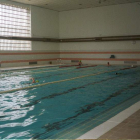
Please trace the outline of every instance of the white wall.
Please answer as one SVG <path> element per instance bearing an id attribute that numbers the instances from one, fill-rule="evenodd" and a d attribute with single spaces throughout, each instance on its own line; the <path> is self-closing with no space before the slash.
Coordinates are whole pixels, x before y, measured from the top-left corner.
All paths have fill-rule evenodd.
<path id="1" fill-rule="evenodd" d="M 125 4 L 108 6 L 93 8 L 76 10 L 60 12 L 59 15 L 59 34 L 60 38 L 79 38 L 107 36 L 133 35 L 139 35 L 140 33 L 140 5 L 137 4 L 139 3 L 128 3 L 130 4 Z M 89 42 L 83 43 L 85 42 L 79 43 L 61 43 L 60 46 L 60 51 L 68 52 L 77 51 L 91 52 L 101 51 L 108 52 L 121 51 L 119 52 L 126 51 L 124 52 L 133 51 L 140 51 L 140 41 L 135 42 L 131 41 L 124 41 L 120 42 Z M 100 54 L 97 56 L 90 56 L 87 54 L 77 54 L 73 56 L 62 54 L 61 53 L 61 58 L 89 58 L 87 57 L 94 58 L 109 58 L 111 54 L 106 55 L 102 54 Z M 128 55 L 116 55 L 117 58 L 132 58 L 136 54 Z M 97 63 L 104 64 L 108 62 L 104 61 L 88 61 L 91 63 Z M 112 62 L 110 63 L 118 64 L 122 64 L 125 62 L 119 61 L 121 62 L 116 61 L 118 62 Z M 140 59 L 140 55 L 137 55 L 136 58 Z M 87 60 L 86 63 L 88 63 Z"/>
<path id="2" fill-rule="evenodd" d="M 31 21 L 32 33 L 32 37 L 49 38 L 57 38 L 58 40 L 59 36 L 59 13 L 55 11 L 49 10 L 46 9 L 33 6 L 31 6 Z M 58 43 L 54 43 L 38 42 L 32 42 L 33 50 L 36 50 L 59 51 L 59 45 Z"/>
<path id="3" fill-rule="evenodd" d="M 32 31 L 32 36 L 35 37 L 45 37 L 58 38 L 59 36 L 59 13 L 55 11 L 49 10 L 44 8 L 34 7 L 36 6 L 31 6 L 31 17 L 32 25 L 31 23 Z"/>
<path id="4" fill-rule="evenodd" d="M 31 31 L 32 37 L 39 37 L 58 38 L 59 36 L 59 13 L 55 11 L 44 9 L 46 8 L 41 8 L 33 6 L 31 6 L 14 2 L 12 2 L 4 0 L 0 0 L 0 2 L 8 3 L 21 6 L 28 7 L 31 9 Z M 44 59 L 51 59 L 56 58 L 56 59 L 60 57 L 59 54 L 45 55 L 17 55 L 11 55 L 10 53 L 19 53 L 23 52 L 24 54 L 24 51 L 0 51 L 0 53 L 8 53 L 10 54 L 8 55 L 0 55 L 0 61 L 25 60 Z M 27 53 L 30 52 L 58 52 L 59 50 L 59 44 L 57 43 L 36 42 L 32 42 L 32 51 L 26 51 Z M 29 63 L 27 62 L 24 62 L 20 63 L 2 63 L 1 66 L 4 67 L 20 66 L 29 65 Z M 39 61 L 38 64 L 48 64 L 49 61 Z M 55 62 L 57 61 L 52 61 Z"/>

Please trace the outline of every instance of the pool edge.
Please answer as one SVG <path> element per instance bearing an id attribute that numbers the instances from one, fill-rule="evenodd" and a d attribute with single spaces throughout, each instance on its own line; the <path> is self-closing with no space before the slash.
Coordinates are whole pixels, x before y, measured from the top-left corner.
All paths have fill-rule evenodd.
<path id="1" fill-rule="evenodd" d="M 122 111 L 118 114 L 111 118 L 105 122 L 101 124 L 93 129 L 87 132 L 81 136 L 76 139 L 97 139 L 104 134 L 116 126 L 122 122 L 130 116 L 136 112 L 140 109 L 140 101 L 136 102 L 136 103 L 132 105 L 128 108 L 123 111 Z"/>
<path id="2" fill-rule="evenodd" d="M 95 135 L 94 137 L 93 133 L 93 129 L 95 131 L 96 129 L 94 128 L 97 128 L 102 125 L 106 122 L 113 122 L 117 125 L 127 118 L 132 114 L 136 112 L 132 112 L 130 115 L 129 112 L 127 117 L 126 115 L 124 111 L 128 109 L 129 110 L 129 108 L 133 111 L 131 108 L 131 106 L 135 105 L 136 103 L 140 102 L 140 94 L 138 94 L 128 99 L 124 102 L 123 102 L 116 106 L 104 112 L 103 113 L 103 114 L 90 119 L 84 122 L 80 123 L 75 126 L 75 128 L 69 128 L 65 130 L 50 137 L 48 138 L 53 139 L 96 139 L 98 138 L 105 133 L 106 133 L 105 130 L 108 132 L 108 131 L 114 127 L 116 126 L 114 125 L 113 127 L 109 127 L 108 124 L 105 126 L 103 126 L 104 131 L 103 131 L 104 133 L 98 132 L 102 130 L 98 130 L 94 133 Z M 123 120 L 119 122 L 114 122 L 116 121 L 110 120 L 112 119 L 121 113 L 124 112 L 125 116 L 126 116 Z M 92 134 L 87 136 L 88 133 Z M 138 109 L 140 109 L 140 106 L 138 106 Z M 108 128 L 108 129 L 106 128 L 107 126 Z M 92 135 L 92 137 L 88 137 L 91 136 Z M 98 137 L 97 135 L 98 133 Z M 121 117 L 120 118 L 121 120 Z M 86 137 L 85 136 L 86 134 Z"/>

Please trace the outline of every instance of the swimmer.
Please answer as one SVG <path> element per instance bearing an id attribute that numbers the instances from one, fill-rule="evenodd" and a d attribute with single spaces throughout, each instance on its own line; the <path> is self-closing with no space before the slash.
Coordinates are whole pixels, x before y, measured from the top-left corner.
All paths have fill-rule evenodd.
<path id="1" fill-rule="evenodd" d="M 110 66 L 110 63 L 108 61 L 107 66 Z"/>
<path id="2" fill-rule="evenodd" d="M 81 66 L 82 64 L 81 60 L 80 59 L 78 65 Z"/>
<path id="3" fill-rule="evenodd" d="M 32 83 L 36 83 L 34 78 L 31 78 L 32 82 Z"/>
<path id="4" fill-rule="evenodd" d="M 39 83 L 39 80 L 35 80 L 34 78 L 29 79 L 32 80 L 32 83 Z"/>

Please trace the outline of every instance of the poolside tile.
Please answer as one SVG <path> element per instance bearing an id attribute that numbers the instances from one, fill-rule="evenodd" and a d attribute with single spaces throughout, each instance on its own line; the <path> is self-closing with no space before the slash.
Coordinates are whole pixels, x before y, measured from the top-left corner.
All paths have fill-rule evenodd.
<path id="1" fill-rule="evenodd" d="M 140 116 L 140 110 L 139 110 L 121 123 L 112 129 L 108 132 L 101 136 L 99 139 L 140 139 L 140 118 L 139 120 Z"/>

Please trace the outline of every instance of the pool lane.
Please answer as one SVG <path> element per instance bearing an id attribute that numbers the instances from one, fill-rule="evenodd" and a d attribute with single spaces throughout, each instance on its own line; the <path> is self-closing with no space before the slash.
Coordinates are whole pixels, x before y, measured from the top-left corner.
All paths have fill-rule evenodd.
<path id="1" fill-rule="evenodd" d="M 101 74 L 105 72 L 109 72 L 114 71 L 116 67 L 104 67 L 104 69 L 103 70 L 103 66 L 96 66 L 98 67 L 91 68 L 87 68 L 83 70 L 82 68 L 81 70 L 75 69 L 63 69 L 63 70 L 67 71 L 65 72 L 58 71 L 62 69 L 54 70 L 53 72 L 56 72 L 52 74 L 52 71 L 50 73 L 49 71 L 44 73 L 38 73 L 36 74 L 34 73 L 26 75 L 11 76 L 11 77 L 2 78 L 0 81 L 1 86 L 0 87 L 0 93 L 5 93 L 11 90 L 11 92 L 14 91 L 19 90 L 32 88 L 42 86 L 49 84 L 57 83 L 58 82 L 62 82 L 79 78 L 83 78 L 87 76 L 93 75 L 93 76 L 97 74 Z M 29 79 L 33 78 L 39 81 L 38 83 L 32 83 L 32 80 Z M 120 67 L 120 68 L 116 70 L 118 70 L 123 67 Z"/>
<path id="2" fill-rule="evenodd" d="M 104 70 L 98 68 L 94 68 L 96 69 L 93 69 L 93 71 L 83 71 L 77 72 L 77 73 L 72 71 L 72 73 L 68 73 L 67 71 L 67 75 L 63 74 L 63 75 L 52 76 L 49 78 L 45 79 L 41 79 L 39 82 L 39 83 L 32 84 L 31 86 L 27 86 L 26 81 L 22 81 L 24 80 L 24 78 L 29 80 L 31 78 L 35 76 L 36 75 L 30 75 L 27 77 L 18 76 L 18 77 L 12 77 L 5 80 L 1 80 L 0 82 L 1 86 L 0 90 L 0 94 L 10 92 L 14 92 L 14 91 L 27 89 L 43 86 L 50 84 L 54 84 L 56 83 L 63 82 L 76 79 L 80 78 L 89 77 L 87 76 L 92 76 L 104 73 L 107 73 L 112 71 L 116 71 L 116 68 L 115 70 L 112 68 L 109 69 L 107 68 Z M 14 80 L 16 78 L 17 80 L 15 86 L 14 84 Z M 5 83 L 8 83 L 6 87 L 5 84 Z M 75 70 L 77 70 L 76 68 Z M 39 74 L 38 76 L 40 76 Z M 20 83 L 21 81 L 21 85 Z M 16 85 L 16 89 L 15 87 Z M 107 70 L 109 71 L 106 71 Z M 87 75 L 84 75 L 85 74 Z M 19 79 L 21 80 L 18 80 Z M 54 81 L 55 80 L 57 81 Z"/>
<path id="3" fill-rule="evenodd" d="M 41 67 L 33 67 L 20 69 L 16 69 L 4 70 L 0 70 L 0 73 L 6 73 L 9 74 L 7 73 L 18 72 L 26 71 L 30 71 L 34 70 L 32 71 L 37 70 L 45 69 L 54 68 L 59 68 L 59 66 L 45 66 Z"/>
<path id="4" fill-rule="evenodd" d="M 5 72 L 1 72 L 0 74 L 0 78 L 3 78 L 7 76 L 14 76 L 23 75 L 27 75 L 31 73 L 39 73 L 47 71 L 56 70 L 60 69 L 58 68 L 60 67 L 49 67 L 51 68 L 48 67 L 46 68 L 42 68 L 38 69 L 40 68 L 33 70 L 35 69 L 29 69 L 25 70 L 27 69 L 23 70 L 13 71 Z"/>
<path id="5" fill-rule="evenodd" d="M 140 83 L 139 79 L 135 79 L 135 81 L 133 78 L 131 77 L 128 79 L 128 74 L 124 77 L 122 81 L 120 81 L 121 76 L 116 77 L 117 80 L 112 79 L 108 80 L 104 80 L 103 83 L 98 83 L 91 85 L 90 86 L 93 91 L 93 88 L 96 92 L 95 94 L 97 95 L 98 92 L 98 99 L 96 96 L 96 98 L 92 95 L 90 95 L 91 97 L 87 97 L 87 95 L 89 96 L 89 94 L 85 91 L 87 91 L 91 93 L 93 92 L 89 90 L 90 88 L 85 87 L 82 89 L 86 89 L 82 92 L 79 92 L 83 99 L 81 103 L 81 99 L 77 98 L 76 97 L 78 90 L 77 92 L 73 92 L 71 91 L 68 98 L 72 100 L 70 101 L 64 101 L 68 103 L 67 104 L 75 105 L 79 110 L 72 110 L 76 113 L 74 115 L 69 117 L 69 118 L 64 119 L 64 118 L 59 120 L 52 124 L 42 127 L 46 129 L 46 133 L 42 133 L 39 135 L 32 137 L 35 138 L 49 138 L 64 139 L 68 138 L 70 139 L 74 139 L 81 135 L 85 132 L 89 131 L 89 129 L 93 128 L 93 124 L 92 126 L 91 123 L 89 128 L 89 123 L 86 125 L 84 124 L 82 129 L 84 130 L 82 131 L 79 123 L 83 123 L 81 122 L 84 121 L 84 118 L 88 119 L 88 116 L 92 116 L 94 119 L 94 115 L 98 115 L 102 112 L 111 108 L 115 107 L 115 106 L 125 102 L 127 100 L 139 95 L 140 87 Z M 71 127 L 72 132 L 68 131 L 70 130 L 66 131 L 71 133 L 65 134 L 65 129 L 63 135 L 59 135 L 59 137 L 53 137 L 55 136 L 50 137 L 47 133 L 49 131 L 55 131 L 56 133 L 56 129 L 58 126 L 61 130 L 64 126 L 65 128 L 69 125 L 70 128 Z M 122 107 L 117 110 L 114 110 L 114 113 L 113 113 L 106 114 L 106 117 L 101 119 L 102 118 L 97 118 L 94 121 L 96 127 L 97 123 L 98 125 L 102 122 L 106 121 L 106 118 L 112 117 L 115 113 L 119 113 L 119 111 L 121 111 L 134 103 L 135 101 L 134 102 L 130 102 L 130 104 Z M 77 124 L 75 125 L 79 124 L 79 127 L 77 131 L 75 131 L 75 127 L 71 125 L 73 124 L 71 123 L 77 120 Z M 112 89 L 111 87 L 109 92 L 108 90 L 109 84 L 113 83 L 114 81 L 114 85 L 112 85 Z M 133 79 L 133 84 L 132 81 L 128 83 L 125 81 L 130 79 L 132 80 Z M 71 101 L 75 98 L 76 98 L 76 103 Z M 82 106 L 78 106 L 77 102 L 78 103 L 80 103 L 80 101 Z M 49 99 L 53 100 L 53 96 L 52 98 L 46 98 L 48 101 Z M 68 112 L 65 111 L 66 114 L 70 113 L 70 109 Z M 104 85 L 103 89 L 100 88 L 104 83 Z M 117 86 L 118 82 L 122 85 Z M 137 102 L 140 98 L 136 98 Z M 135 77 L 136 75 L 135 74 L 131 76 Z M 102 116 L 103 118 L 102 114 L 100 117 Z M 124 85 L 125 82 L 125 87 Z M 85 96 L 82 95 L 84 94 Z"/>

